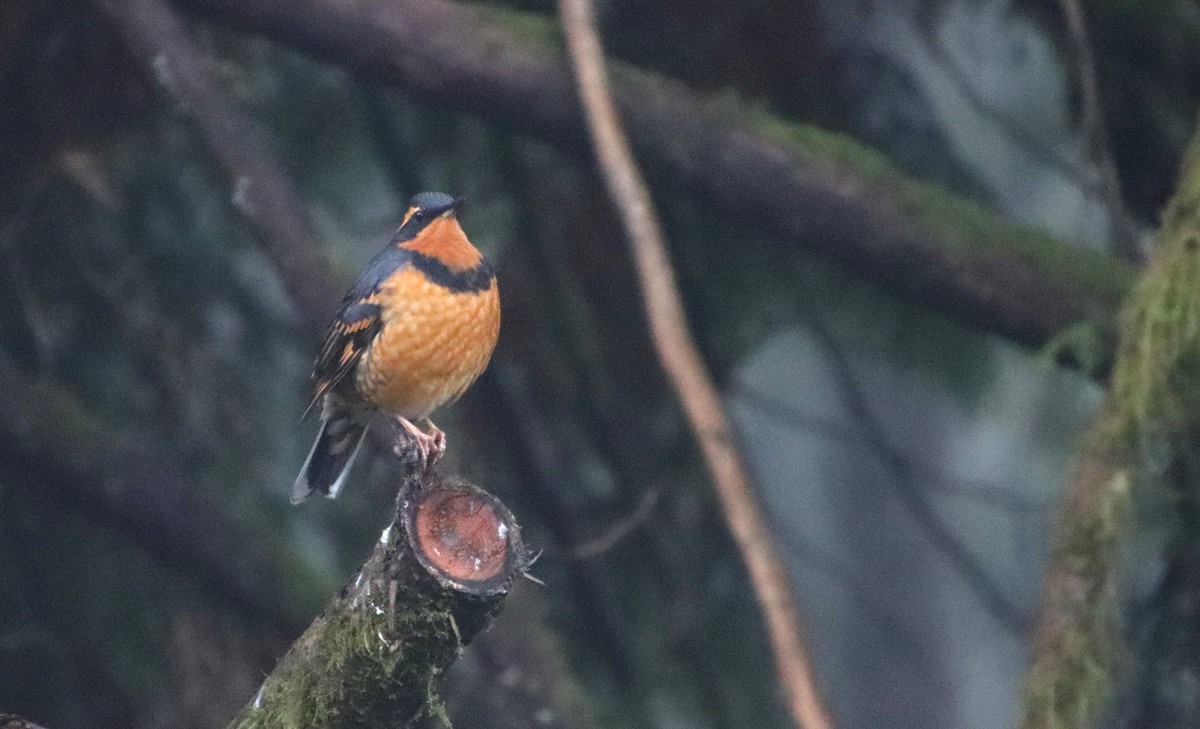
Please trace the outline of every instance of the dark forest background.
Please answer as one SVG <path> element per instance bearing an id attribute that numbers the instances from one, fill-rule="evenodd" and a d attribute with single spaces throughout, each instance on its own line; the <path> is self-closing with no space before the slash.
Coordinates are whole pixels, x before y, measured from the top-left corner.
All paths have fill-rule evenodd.
<path id="1" fill-rule="evenodd" d="M 314 435 L 308 377 L 323 325 L 354 275 L 387 240 L 412 193 L 439 189 L 467 199 L 463 227 L 498 269 L 505 319 L 492 366 L 462 400 L 435 417 L 450 439 L 447 466 L 502 497 L 543 555 L 532 571 L 547 585 L 518 584 L 500 620 L 458 662 L 444 693 L 455 727 L 787 727 L 757 605 L 679 405 L 655 358 L 628 249 L 574 109 L 531 107 L 516 91 L 549 82 L 533 73 L 493 87 L 466 79 L 481 28 L 546 62 L 564 63 L 553 2 L 336 1 L 299 3 L 291 21 L 265 0 L 162 2 L 183 22 L 177 27 L 138 23 L 124 0 L 5 0 L 0 5 L 0 707 L 56 729 L 223 726 L 376 541 L 395 493 L 396 465 L 388 457 L 362 457 L 341 499 L 290 506 L 287 493 Z M 645 111 L 630 127 L 669 241 L 692 329 L 731 413 L 796 591 L 820 682 L 839 727 L 1007 727 L 1016 722 L 1043 573 L 1073 454 L 1103 395 L 1117 303 L 1149 255 L 1200 106 L 1200 5 L 1180 0 L 1088 2 L 1085 53 L 1056 0 L 604 0 L 596 5 L 616 82 Z M 1136 504 L 1139 527 L 1122 546 L 1125 652 L 1106 726 L 1184 726 L 1200 723 L 1200 571 L 1190 495 L 1147 489 Z M 807 197 L 795 200 L 735 144 L 694 154 L 687 145 L 692 121 L 698 134 L 722 123 L 799 157 Z M 398 71 L 372 59 L 385 52 L 372 34 L 340 19 L 376 10 L 399 26 L 445 18 L 446 33 L 424 47 L 396 47 Z M 1085 69 L 1097 78 L 1098 106 L 1084 92 Z M 213 84 L 197 91 L 183 62 Z"/>

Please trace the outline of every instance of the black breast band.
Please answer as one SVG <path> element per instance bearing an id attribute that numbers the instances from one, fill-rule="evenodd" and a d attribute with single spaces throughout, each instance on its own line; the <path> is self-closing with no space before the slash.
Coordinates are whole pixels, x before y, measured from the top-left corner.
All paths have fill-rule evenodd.
<path id="1" fill-rule="evenodd" d="M 411 251 L 411 264 L 432 282 L 444 286 L 452 291 L 460 293 L 478 293 L 491 288 L 494 277 L 494 272 L 491 266 L 483 259 L 473 268 L 465 270 L 452 270 L 436 258 L 415 251 Z"/>

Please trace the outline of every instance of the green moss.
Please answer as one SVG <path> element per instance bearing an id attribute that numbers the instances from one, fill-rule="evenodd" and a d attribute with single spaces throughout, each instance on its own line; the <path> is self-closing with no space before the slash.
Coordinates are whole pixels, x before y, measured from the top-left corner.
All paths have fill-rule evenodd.
<path id="1" fill-rule="evenodd" d="M 1098 252 L 1066 244 L 1047 233 L 1007 221 L 979 204 L 965 201 L 936 184 L 915 180 L 901 172 L 884 154 L 847 136 L 786 119 L 732 91 L 710 97 L 707 107 L 713 116 L 744 128 L 781 147 L 815 163 L 836 166 L 883 187 L 903 212 L 932 234 L 946 249 L 966 255 L 993 253 L 1028 264 L 1074 290 L 1092 292 L 1116 302 L 1128 294 L 1137 272 L 1130 266 Z M 560 27 L 552 16 L 481 4 L 472 6 L 482 19 L 558 53 L 563 47 Z M 640 88 L 645 98 L 670 100 L 682 86 L 676 81 L 624 64 L 609 64 L 614 82 Z"/>
<path id="2" fill-rule="evenodd" d="M 437 690 L 436 681 L 430 680 L 427 686 L 425 705 L 426 705 L 426 712 L 429 717 L 435 720 L 438 724 L 446 729 L 454 729 L 445 704 Z"/>
<path id="3" fill-rule="evenodd" d="M 1123 334 L 1118 363 L 1113 375 L 1113 393 L 1121 425 L 1136 447 L 1196 430 L 1200 412 L 1200 139 L 1194 141 L 1185 158 L 1183 181 L 1164 216 L 1160 251 L 1139 283 L 1122 319 Z"/>
<path id="4" fill-rule="evenodd" d="M 1095 379 L 1108 369 L 1111 362 L 1111 355 L 1105 328 L 1097 322 L 1087 321 L 1070 326 L 1060 332 L 1043 346 L 1039 354 L 1040 359 L 1048 365 L 1063 362 L 1072 362 L 1084 374 Z"/>
<path id="5" fill-rule="evenodd" d="M 1110 703 L 1116 676 L 1122 659 L 1119 601 L 1114 567 L 1121 541 L 1130 531 L 1132 515 L 1128 472 L 1117 470 L 1086 486 L 1096 504 L 1082 520 L 1066 524 L 1052 555 L 1052 564 L 1070 576 L 1059 575 L 1061 582 L 1054 609 L 1068 619 L 1049 621 L 1054 633 L 1039 637 L 1038 654 L 1043 662 L 1036 664 L 1027 686 L 1022 724 L 1023 729 L 1050 729 L 1087 727 Z M 1103 424 L 1098 437 L 1102 442 L 1090 449 L 1086 457 L 1110 463 L 1110 448 L 1121 448 L 1110 439 L 1111 434 Z"/>
<path id="6" fill-rule="evenodd" d="M 394 547 L 380 548 L 364 568 L 361 578 L 327 609 L 290 650 L 254 701 L 231 726 L 240 729 L 330 729 L 346 727 L 403 727 L 424 712 L 437 712 L 436 687 L 441 674 L 463 650 L 462 635 L 472 636 L 482 628 L 500 601 L 471 599 L 440 587 L 430 575 L 415 565 L 410 554 Z"/>
<path id="7" fill-rule="evenodd" d="M 981 205 L 961 199 L 939 185 L 910 178 L 893 165 L 886 156 L 846 135 L 830 132 L 785 119 L 734 95 L 726 94 L 714 99 L 713 108 L 716 113 L 811 161 L 839 166 L 886 189 L 898 203 L 901 209 L 932 234 L 948 249 L 966 254 L 993 253 L 1016 259 L 1045 272 L 1049 276 L 1077 290 L 1095 292 L 1116 302 L 1128 293 L 1137 274 L 1132 267 L 1104 254 L 1064 243 L 1048 233 L 1007 221 Z"/>
<path id="8" fill-rule="evenodd" d="M 867 179 L 879 182 L 899 182 L 905 177 L 884 154 L 855 140 L 849 136 L 789 120 L 735 94 L 726 92 L 713 98 L 712 109 L 718 115 L 747 128 L 771 142 L 809 158 L 835 161 Z"/>
<path id="9" fill-rule="evenodd" d="M 497 26 L 520 39 L 535 44 L 537 48 L 561 51 L 565 46 L 560 25 L 554 16 L 538 13 L 521 11 L 510 7 L 477 3 L 470 3 L 469 7 L 482 19 Z"/>
<path id="10" fill-rule="evenodd" d="M 1118 545 L 1132 523 L 1130 487 L 1162 486 L 1164 491 L 1195 489 L 1171 464 L 1195 462 L 1195 434 L 1200 431 L 1200 135 L 1196 136 L 1186 156 L 1181 183 L 1166 212 L 1159 250 L 1132 294 L 1121 316 L 1121 337 L 1105 414 L 1094 428 L 1091 444 L 1080 465 L 1093 471 L 1078 478 L 1052 561 L 1058 588 L 1048 593 L 1050 617 L 1043 616 L 1036 663 L 1028 683 L 1023 726 L 1029 729 L 1088 726 L 1110 699 L 1121 648 L 1115 579 Z"/>
<path id="11" fill-rule="evenodd" d="M 1117 302 L 1128 293 L 1136 278 L 1136 269 L 1103 253 L 1064 243 L 1046 232 L 1008 222 L 980 205 L 957 198 L 937 185 L 909 180 L 898 181 L 894 189 L 902 205 L 944 245 L 960 251 L 974 253 L 993 253 L 1013 258 L 1044 272 L 1051 278 L 1079 291 L 1090 291 Z"/>

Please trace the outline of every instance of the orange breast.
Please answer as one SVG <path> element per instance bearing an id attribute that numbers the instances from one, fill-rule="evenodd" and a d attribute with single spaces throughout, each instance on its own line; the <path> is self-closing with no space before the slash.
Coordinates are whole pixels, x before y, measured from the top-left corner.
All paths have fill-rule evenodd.
<path id="1" fill-rule="evenodd" d="M 356 370 L 356 384 L 359 391 L 372 405 L 386 412 L 413 420 L 426 417 L 439 407 L 458 398 L 486 367 L 498 338 L 500 319 L 498 291 L 494 279 L 489 289 L 467 293 L 454 292 L 431 282 L 419 271 L 407 266 L 391 277 L 381 291 L 383 326 Z"/>

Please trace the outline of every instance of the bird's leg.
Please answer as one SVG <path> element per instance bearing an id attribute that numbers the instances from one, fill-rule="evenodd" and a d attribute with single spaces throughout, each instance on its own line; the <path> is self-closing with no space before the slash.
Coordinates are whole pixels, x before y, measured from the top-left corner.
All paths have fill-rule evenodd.
<path id="1" fill-rule="evenodd" d="M 431 447 L 429 451 L 430 465 L 436 464 L 443 457 L 446 447 L 446 434 L 439 428 L 427 417 L 425 421 L 428 426 L 429 430 L 428 434 L 431 440 Z"/>
<path id="2" fill-rule="evenodd" d="M 426 434 L 406 418 L 397 416 L 397 420 L 401 426 L 410 437 L 415 445 L 418 453 L 421 469 L 425 470 L 434 465 L 443 455 L 445 448 L 445 434 L 430 422 L 431 432 Z"/>

